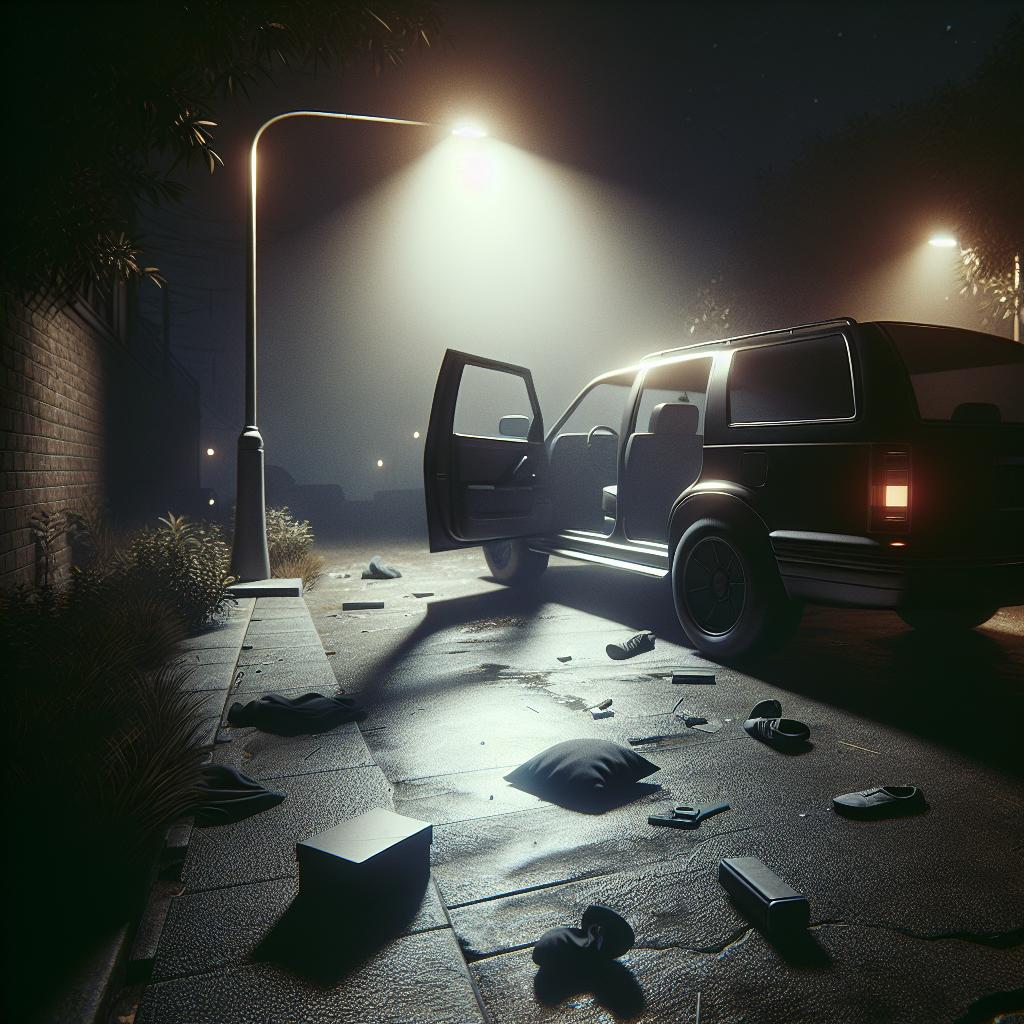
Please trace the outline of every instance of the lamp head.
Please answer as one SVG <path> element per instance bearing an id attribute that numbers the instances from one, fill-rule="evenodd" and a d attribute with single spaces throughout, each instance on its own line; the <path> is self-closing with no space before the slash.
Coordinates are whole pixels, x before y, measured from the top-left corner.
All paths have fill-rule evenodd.
<path id="1" fill-rule="evenodd" d="M 957 246 L 957 240 L 949 234 L 944 234 L 940 233 L 934 235 L 928 240 L 928 244 L 933 247 L 940 248 L 953 248 Z"/>
<path id="2" fill-rule="evenodd" d="M 458 122 L 452 129 L 451 134 L 459 138 L 466 139 L 481 139 L 487 137 L 488 133 L 484 128 L 478 125 L 467 122 Z"/>

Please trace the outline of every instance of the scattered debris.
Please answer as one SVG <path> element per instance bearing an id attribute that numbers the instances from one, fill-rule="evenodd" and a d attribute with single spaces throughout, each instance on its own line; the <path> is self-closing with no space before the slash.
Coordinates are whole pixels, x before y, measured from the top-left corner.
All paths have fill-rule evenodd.
<path id="1" fill-rule="evenodd" d="M 342 611 L 376 609 L 383 609 L 386 604 L 382 601 L 351 601 L 342 603 Z"/>
<path id="2" fill-rule="evenodd" d="M 615 714 L 614 710 L 610 710 L 613 700 L 609 698 L 588 709 L 594 719 L 601 719 L 611 717 Z"/>
<path id="3" fill-rule="evenodd" d="M 525 707 L 526 707 L 532 711 L 539 714 L 540 712 L 535 708 L 529 705 L 525 705 Z"/>
<path id="4" fill-rule="evenodd" d="M 562 663 L 566 663 L 573 660 L 571 656 L 557 656 L 557 660 Z"/>
<path id="5" fill-rule="evenodd" d="M 681 739 L 685 739 L 692 735 L 692 733 L 675 733 L 673 734 L 660 734 L 643 737 L 632 737 L 627 739 L 627 743 L 633 746 L 652 744 L 668 740 Z"/>
<path id="6" fill-rule="evenodd" d="M 350 574 L 346 572 L 347 573 L 337 572 L 329 572 L 328 576 L 332 578 L 350 578 Z"/>
<path id="7" fill-rule="evenodd" d="M 424 598 L 434 596 L 434 592 L 414 591 L 412 596 L 416 598 Z"/>
<path id="8" fill-rule="evenodd" d="M 652 815 L 647 818 L 650 825 L 669 827 L 686 830 L 695 830 L 706 819 L 723 812 L 731 810 L 731 805 L 724 802 L 708 808 L 700 808 L 687 805 L 676 805 L 669 815 Z"/>
<path id="9" fill-rule="evenodd" d="M 369 562 L 368 568 L 362 571 L 361 578 L 377 580 L 401 578 L 402 574 L 400 570 L 383 562 L 381 555 L 374 555 Z"/>
<path id="10" fill-rule="evenodd" d="M 691 671 L 674 671 L 671 676 L 671 680 L 672 684 L 705 685 L 716 685 L 716 678 L 714 674 L 710 673 Z"/>
<path id="11" fill-rule="evenodd" d="M 337 651 L 331 650 L 325 652 L 326 656 L 330 657 L 336 655 Z"/>
<path id="12" fill-rule="evenodd" d="M 837 743 L 843 745 L 859 750 L 875 754 L 879 754 L 882 752 L 876 750 L 858 745 L 848 741 L 837 740 Z"/>
<path id="13" fill-rule="evenodd" d="M 243 642 L 241 650 L 245 651 L 249 651 L 253 650 L 253 644 L 244 644 Z"/>

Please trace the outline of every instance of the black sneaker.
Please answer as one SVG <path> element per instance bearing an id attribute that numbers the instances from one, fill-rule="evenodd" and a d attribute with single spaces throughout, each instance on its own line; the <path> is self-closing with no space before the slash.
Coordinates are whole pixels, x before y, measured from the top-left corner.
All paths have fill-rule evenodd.
<path id="1" fill-rule="evenodd" d="M 606 652 L 609 657 L 614 660 L 625 660 L 654 649 L 655 645 L 655 637 L 653 632 L 646 631 L 637 634 L 624 641 L 607 645 Z"/>
<path id="2" fill-rule="evenodd" d="M 781 706 L 778 701 L 769 699 L 760 702 L 751 710 L 751 716 L 744 724 L 744 728 L 751 736 L 777 749 L 790 751 L 806 749 L 810 734 L 809 726 L 801 722 L 781 717 Z"/>
<path id="3" fill-rule="evenodd" d="M 888 786 L 840 795 L 833 798 L 833 807 L 836 812 L 847 817 L 873 820 L 883 818 L 919 813 L 928 808 L 922 791 L 916 786 Z"/>

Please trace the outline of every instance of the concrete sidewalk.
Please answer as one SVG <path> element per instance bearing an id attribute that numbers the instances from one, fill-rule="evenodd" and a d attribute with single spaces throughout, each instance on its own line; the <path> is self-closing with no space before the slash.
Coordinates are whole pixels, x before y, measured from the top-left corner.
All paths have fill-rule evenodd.
<path id="1" fill-rule="evenodd" d="M 890 615 L 815 609 L 788 650 L 745 672 L 710 665 L 678 641 L 669 596 L 655 583 L 579 565 L 553 564 L 536 589 L 516 593 L 489 582 L 477 549 L 432 556 L 409 544 L 385 550 L 404 578 L 363 582 L 358 573 L 374 551 L 349 546 L 329 554 L 330 575 L 304 599 L 257 599 L 234 655 L 197 646 L 199 662 L 230 664 L 231 688 L 211 669 L 221 705 L 266 693 L 347 692 L 359 696 L 370 712 L 365 722 L 316 736 L 282 738 L 247 729 L 222 730 L 215 757 L 289 794 L 281 805 L 234 825 L 194 830 L 135 1024 L 328 1024 L 359 1021 L 368 1024 L 578 1024 L 610 1021 L 689 1022 L 700 991 L 703 1021 L 768 1024 L 775 1022 L 988 1021 L 1015 1005 L 1024 971 L 1024 892 L 1019 873 L 1023 799 L 1019 775 L 1001 768 L 1003 740 L 1020 720 L 1024 635 L 1020 617 L 1005 613 L 976 634 L 931 651 Z M 432 879 L 417 915 L 389 941 L 328 979 L 312 966 L 322 947 L 282 960 L 266 952 L 297 892 L 294 842 L 377 805 L 433 822 Z M 638 748 L 661 768 L 639 800 L 599 816 L 570 812 L 516 790 L 502 780 L 509 769 L 558 740 L 595 735 L 615 740 L 675 733 L 679 736 Z M 590 902 L 607 902 L 632 922 L 638 941 L 597 991 L 539 989 L 530 949 L 545 928 L 574 922 Z M 811 899 L 812 924 L 803 948 L 778 949 L 736 913 L 716 880 L 719 859 L 756 855 Z M 830 808 L 832 794 L 902 781 L 922 784 L 932 809 L 917 817 L 874 824 L 840 820 Z M 812 750 L 788 757 L 749 738 L 741 724 L 755 702 L 769 696 L 812 728 Z M 708 804 L 725 799 L 734 806 L 690 834 L 648 826 L 647 815 L 676 803 Z M 658 634 L 656 651 L 629 662 L 611 663 L 603 646 L 644 626 Z M 685 709 L 722 723 L 714 734 L 684 729 L 670 711 L 681 695 Z M 715 686 L 673 686 L 671 670 L 690 665 L 715 672 Z M 944 710 L 969 679 L 973 731 Z M 612 696 L 616 716 L 596 722 L 585 709 Z M 384 609 L 344 611 L 344 600 L 382 599 Z M 337 920 L 338 940 L 362 922 Z M 331 955 L 330 926 L 318 941 Z"/>
<path id="2" fill-rule="evenodd" d="M 221 728 L 213 760 L 232 766 L 288 795 L 282 804 L 232 825 L 193 829 L 176 896 L 169 902 L 148 985 L 135 1024 L 251 1024 L 293 1020 L 327 1022 L 395 1022 L 431 1021 L 459 1024 L 484 1020 L 466 966 L 435 888 L 429 885 L 420 913 L 387 945 L 331 985 L 260 959 L 260 950 L 297 895 L 295 843 L 373 807 L 393 808 L 393 791 L 354 723 L 315 736 L 279 737 L 250 728 Z M 336 693 L 335 676 L 302 598 L 256 598 L 243 632 L 226 628 L 218 634 L 224 645 L 210 648 L 198 637 L 189 655 L 198 659 L 197 685 L 216 684 L 210 695 L 224 706 L 268 694 Z M 361 922 L 338 920 L 337 931 L 358 928 Z"/>

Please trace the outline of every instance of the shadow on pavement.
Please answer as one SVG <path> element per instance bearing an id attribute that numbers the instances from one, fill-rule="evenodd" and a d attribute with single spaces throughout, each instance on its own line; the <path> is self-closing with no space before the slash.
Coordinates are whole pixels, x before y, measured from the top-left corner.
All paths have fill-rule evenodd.
<path id="1" fill-rule="evenodd" d="M 368 892 L 352 890 L 331 900 L 299 894 L 271 931 L 266 935 L 254 952 L 254 960 L 273 963 L 321 987 L 334 987 L 348 974 L 406 931 L 422 905 L 429 876 L 425 871 L 388 888 L 386 892 L 374 890 Z"/>
<path id="2" fill-rule="evenodd" d="M 576 995 L 589 994 L 606 1010 L 618 1019 L 630 1019 L 639 1016 L 646 1007 L 645 997 L 638 981 L 632 972 L 618 961 L 604 961 L 591 969 L 583 968 L 573 971 L 542 968 L 535 974 L 534 989 L 537 1000 L 545 1006 L 554 1007 Z"/>

